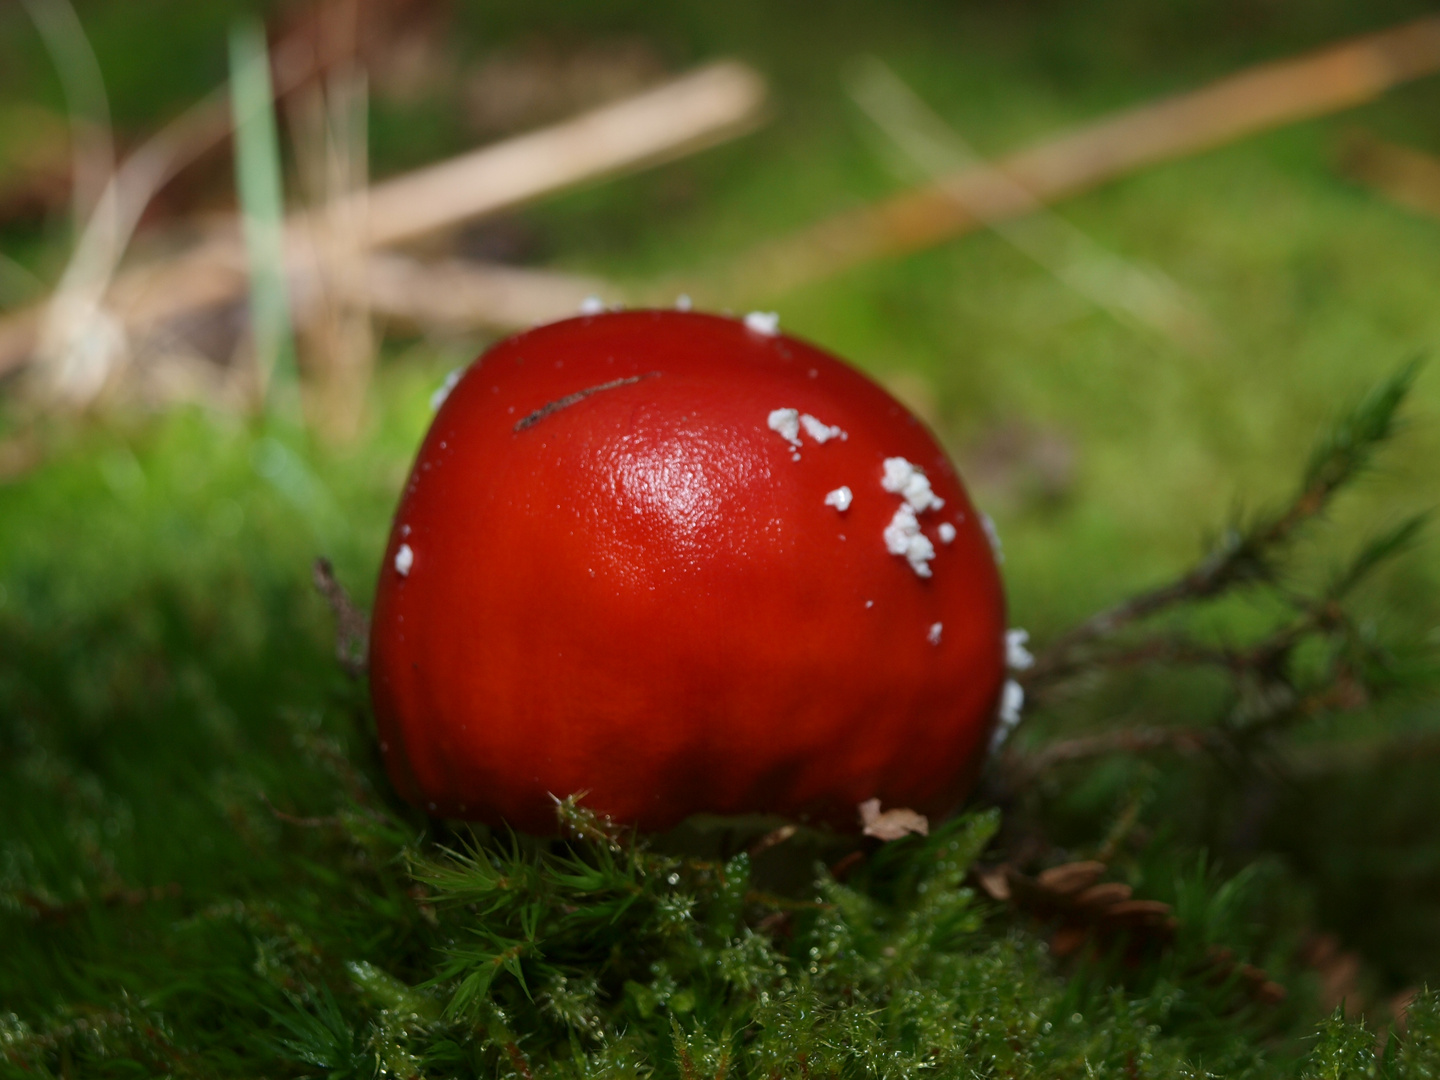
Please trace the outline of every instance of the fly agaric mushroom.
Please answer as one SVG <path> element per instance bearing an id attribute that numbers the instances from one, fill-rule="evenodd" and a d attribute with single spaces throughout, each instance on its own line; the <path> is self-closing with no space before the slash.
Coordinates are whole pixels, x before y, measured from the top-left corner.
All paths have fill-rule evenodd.
<path id="1" fill-rule="evenodd" d="M 586 315 L 531 330 L 495 345 L 452 386 L 424 440 L 395 517 L 377 590 L 370 665 L 372 694 L 387 771 L 403 796 L 432 813 L 553 832 L 553 797 L 584 792 L 587 807 L 646 829 L 664 828 L 695 812 L 773 812 L 854 830 L 857 805 L 871 799 L 933 815 L 953 809 L 974 781 L 994 725 L 1005 665 L 1004 600 L 990 542 L 943 450 L 907 410 L 862 374 L 809 344 L 776 333 L 774 325 L 673 310 Z"/>

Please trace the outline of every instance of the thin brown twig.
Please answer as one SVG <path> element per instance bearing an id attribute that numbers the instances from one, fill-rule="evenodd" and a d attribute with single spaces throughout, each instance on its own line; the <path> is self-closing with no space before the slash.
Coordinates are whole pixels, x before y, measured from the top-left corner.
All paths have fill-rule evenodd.
<path id="1" fill-rule="evenodd" d="M 1157 662 L 1193 666 L 1208 666 L 1231 670 L 1244 664 L 1240 654 L 1221 648 L 1207 646 L 1173 635 L 1159 635 L 1103 654 L 1080 656 L 1077 651 L 1065 656 L 1048 660 L 1041 680 L 1034 680 L 1034 667 L 1014 676 L 1027 687 L 1027 699 L 1034 701 L 1043 700 L 1047 689 L 1071 676 L 1092 671 L 1097 665 L 1112 670 L 1132 668 Z"/>
<path id="2" fill-rule="evenodd" d="M 1335 601 L 1312 602 L 1296 599 L 1293 603 L 1303 611 L 1299 617 L 1256 644 L 1243 648 L 1204 645 L 1177 635 L 1162 634 L 1108 651 L 1086 653 L 1061 639 L 1043 654 L 1044 663 L 1016 676 L 1024 683 L 1039 683 L 1027 688 L 1033 701 L 1043 699 L 1047 688 L 1074 675 L 1091 671 L 1097 666 L 1112 670 L 1132 668 L 1155 662 L 1193 666 L 1209 666 L 1240 674 L 1247 671 L 1270 672 L 1310 633 L 1336 630 L 1348 625 L 1348 617 Z M 1041 677 L 1035 679 L 1037 668 Z"/>
<path id="3" fill-rule="evenodd" d="M 336 620 L 336 635 L 335 654 L 338 662 L 352 679 L 359 679 L 368 670 L 368 652 L 370 628 L 368 615 L 353 602 L 348 593 L 335 576 L 332 564 L 325 557 L 318 557 L 313 565 L 313 579 L 315 586 L 329 606 Z"/>
<path id="4" fill-rule="evenodd" d="M 1264 554 L 1285 545 L 1303 524 L 1320 514 L 1345 478 L 1326 468 L 1304 488 L 1285 510 L 1251 533 L 1232 532 L 1224 543 L 1193 569 L 1171 583 L 1137 595 L 1091 617 L 1054 641 L 1037 656 L 1035 664 L 1020 677 L 1026 686 L 1054 680 L 1076 669 L 1079 662 L 1076 655 L 1085 647 L 1181 603 L 1212 598 L 1242 580 L 1255 576 Z M 1297 631 L 1297 636 L 1314 627 L 1306 626 Z"/>
<path id="5" fill-rule="evenodd" d="M 1167 751 L 1190 755 L 1201 753 L 1220 754 L 1241 742 L 1269 736 L 1303 719 L 1331 709 L 1349 709 L 1363 702 L 1351 680 L 1342 676 L 1309 693 L 1297 694 L 1283 679 L 1270 686 L 1269 704 L 1262 713 L 1213 728 L 1178 728 L 1128 727 L 1054 742 L 1031 753 L 1012 751 L 1004 757 L 1006 771 L 1015 776 L 1036 776 L 1059 765 L 1114 754 L 1140 754 Z"/>
<path id="6" fill-rule="evenodd" d="M 342 827 L 344 823 L 338 815 L 330 815 L 322 817 L 304 817 L 291 814 L 281 810 L 273 804 L 264 791 L 258 793 L 259 799 L 277 820 L 302 828 L 317 828 Z"/>
<path id="7" fill-rule="evenodd" d="M 17 892 L 15 897 L 37 917 L 46 921 L 63 921 L 94 906 L 111 907 L 137 907 L 149 903 L 177 897 L 182 894 L 182 886 L 173 882 L 166 885 L 147 888 L 112 888 L 95 897 L 57 904 L 31 892 Z"/>
<path id="8" fill-rule="evenodd" d="M 1283 763 L 1286 773 L 1295 777 L 1317 777 L 1340 771 L 1365 770 L 1430 760 L 1440 757 L 1440 734 L 1426 733 L 1375 740 L 1322 745 L 1295 749 L 1286 755 Z"/>
<path id="9" fill-rule="evenodd" d="M 1143 754 L 1169 749 L 1186 755 L 1203 752 L 1215 746 L 1216 734 L 1212 731 L 1190 728 L 1127 728 L 1053 742 L 1032 753 L 1010 755 L 1009 760 L 1014 771 L 1033 776 L 1047 771 L 1059 765 L 1085 759 L 1113 754 Z"/>

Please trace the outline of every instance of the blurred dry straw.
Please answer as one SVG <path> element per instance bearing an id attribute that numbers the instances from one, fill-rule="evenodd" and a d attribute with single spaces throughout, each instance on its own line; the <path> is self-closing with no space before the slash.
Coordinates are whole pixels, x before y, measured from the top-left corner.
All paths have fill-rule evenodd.
<path id="1" fill-rule="evenodd" d="M 1428 218 L 1440 220 L 1440 157 L 1412 148 L 1390 143 L 1362 131 L 1351 131 L 1340 141 L 1338 166 L 1342 174 L 1383 196 L 1392 203 Z"/>
<path id="2" fill-rule="evenodd" d="M 115 150 L 108 99 L 99 65 L 74 9 L 67 0 L 22 0 L 55 63 L 70 116 L 71 197 L 76 231 L 80 230 L 96 207 L 114 170 Z"/>
<path id="3" fill-rule="evenodd" d="M 159 191 L 181 171 L 228 136 L 230 129 L 229 97 L 223 87 L 200 101 L 131 152 L 117 168 L 110 168 L 79 233 L 70 259 L 49 301 L 0 320 L 0 378 L 34 358 L 37 362 L 30 381 L 42 400 L 82 404 L 100 392 L 131 351 L 126 320 L 116 317 L 107 298 L 120 262 L 146 209 Z M 53 58 L 66 84 L 88 85 L 100 77 L 96 66 L 93 81 L 85 74 L 94 58 L 77 17 L 65 0 L 31 0 L 38 24 L 48 25 Z M 289 39 L 275 51 L 276 93 L 287 93 L 312 78 L 331 59 L 318 53 L 308 41 Z M 94 112 L 99 106 L 71 105 Z M 102 84 L 88 96 L 104 93 Z"/>
<path id="4" fill-rule="evenodd" d="M 1124 321 L 1141 324 L 1193 353 L 1212 352 L 1220 334 L 1194 298 L 1159 269 L 1109 250 L 1054 212 L 1002 170 L 987 165 L 966 141 L 884 63 L 872 57 L 861 66 L 851 84 L 851 95 L 858 105 L 931 181 L 950 194 L 964 210 L 1079 295 Z M 971 183 L 955 183 L 958 176 L 971 177 Z"/>
<path id="5" fill-rule="evenodd" d="M 306 208 L 285 218 L 281 270 L 306 349 L 308 406 L 321 428 L 341 437 L 355 430 L 373 352 L 370 313 L 410 325 L 506 330 L 571 313 L 587 294 L 615 295 L 615 289 L 593 280 L 452 259 L 434 263 L 379 249 L 407 244 L 558 191 L 672 159 L 748 131 L 762 120 L 766 89 L 758 74 L 737 62 L 718 62 L 561 122 L 374 185 L 366 184 L 365 73 L 357 58 L 352 0 L 328 5 L 330 24 L 310 22 L 298 44 L 275 55 L 275 97 L 293 93 L 288 115 Z M 115 213 L 91 220 L 54 295 L 45 302 L 0 318 L 0 378 L 29 366 L 29 385 L 48 404 L 81 408 L 125 380 L 149 386 L 159 400 L 189 395 L 233 402 L 248 395 L 235 371 L 188 355 L 180 340 L 187 322 L 232 312 L 247 288 L 245 247 L 234 222 L 202 227 L 200 240 L 171 255 L 119 268 L 144 207 L 177 170 L 229 130 L 225 95 L 219 91 L 126 159 L 106 186 Z M 201 373 L 200 377 L 155 380 L 156 371 Z"/>
<path id="6" fill-rule="evenodd" d="M 773 296 L 873 260 L 920 250 L 984 227 L 1031 213 L 1036 205 L 1056 202 L 1152 165 L 1198 153 L 1270 129 L 1354 107 L 1377 98 L 1395 86 L 1440 71 L 1440 16 L 1430 16 L 1292 59 L 1263 63 L 1193 91 L 1110 115 L 985 164 L 974 164 L 872 205 L 842 213 L 746 254 L 719 276 L 716 289 L 731 297 Z"/>
<path id="7" fill-rule="evenodd" d="M 315 224 L 313 248 L 314 269 L 306 276 L 317 284 L 311 315 L 303 330 L 307 347 L 302 350 L 311 365 L 308 383 L 314 396 L 314 421 L 321 430 L 343 439 L 357 434 L 374 356 L 374 345 L 364 270 L 368 174 L 367 85 L 363 72 L 352 65 L 332 72 L 321 85 L 294 97 L 292 125 L 294 151 L 303 190 Z"/>

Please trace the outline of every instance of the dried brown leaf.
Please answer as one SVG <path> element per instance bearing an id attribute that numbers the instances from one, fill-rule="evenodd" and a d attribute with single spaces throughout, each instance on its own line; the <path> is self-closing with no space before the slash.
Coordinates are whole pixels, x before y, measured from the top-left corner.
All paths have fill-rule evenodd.
<path id="1" fill-rule="evenodd" d="M 1076 904 L 1109 909 L 1117 903 L 1130 900 L 1133 891 L 1131 887 L 1121 882 L 1107 882 L 1089 886 L 1075 897 Z"/>
<path id="2" fill-rule="evenodd" d="M 1012 895 L 1009 882 L 1009 866 L 1002 865 L 997 867 L 975 867 L 974 876 L 982 891 L 993 900 L 1002 901 L 1009 901 Z"/>
<path id="3" fill-rule="evenodd" d="M 882 812 L 879 798 L 872 798 L 859 804 L 858 809 L 864 834 L 885 841 L 897 840 L 910 834 L 928 835 L 928 818 L 908 808 L 893 808 Z"/>
<path id="4" fill-rule="evenodd" d="M 1067 895 L 1080 892 L 1095 883 L 1106 869 L 1105 864 L 1095 861 L 1078 861 L 1050 868 L 1040 873 L 1035 879 L 1035 883 L 1045 891 Z"/>

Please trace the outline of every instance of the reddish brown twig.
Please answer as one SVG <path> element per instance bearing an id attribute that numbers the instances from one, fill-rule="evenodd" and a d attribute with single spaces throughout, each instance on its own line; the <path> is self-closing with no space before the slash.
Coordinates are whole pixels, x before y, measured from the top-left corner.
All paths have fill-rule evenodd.
<path id="1" fill-rule="evenodd" d="M 109 889 L 92 898 L 60 903 L 53 902 L 31 892 L 23 891 L 15 894 L 17 900 L 42 921 L 62 922 L 95 906 L 111 908 L 118 907 L 135 907 L 180 896 L 183 889 L 177 882 L 148 888 L 126 888 L 122 887 Z"/>
<path id="2" fill-rule="evenodd" d="M 348 593 L 335 577 L 332 564 L 325 557 L 318 557 L 314 563 L 313 578 L 315 586 L 327 602 L 336 620 L 336 635 L 335 656 L 350 678 L 359 679 L 367 670 L 370 626 L 368 616 L 351 599 Z"/>
<path id="3" fill-rule="evenodd" d="M 259 797 L 273 816 L 278 820 L 298 827 L 309 828 L 343 827 L 344 821 L 337 815 L 332 815 L 321 817 L 304 817 L 291 814 L 281 810 L 275 806 L 264 792 L 260 792 Z"/>
<path id="4" fill-rule="evenodd" d="M 1188 728 L 1126 728 L 1092 735 L 1062 740 L 1048 745 L 1028 755 L 1016 756 L 1012 759 L 1014 771 L 1028 775 L 1037 775 L 1060 765 L 1080 760 L 1114 754 L 1141 754 L 1159 751 L 1171 751 L 1184 754 L 1193 754 L 1213 749 L 1217 735 L 1213 732 Z"/>

